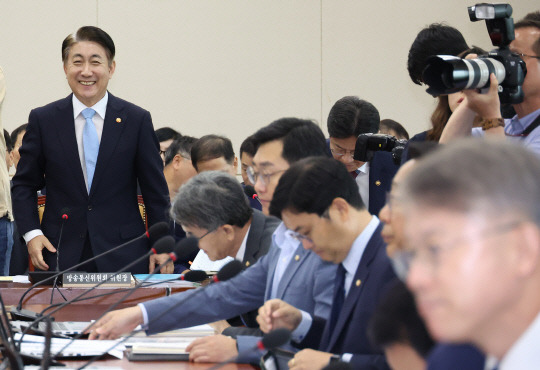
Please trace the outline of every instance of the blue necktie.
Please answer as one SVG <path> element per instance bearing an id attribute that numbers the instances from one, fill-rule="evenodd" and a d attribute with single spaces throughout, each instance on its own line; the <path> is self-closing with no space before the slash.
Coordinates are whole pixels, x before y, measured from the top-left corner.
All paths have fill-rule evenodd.
<path id="1" fill-rule="evenodd" d="M 345 291 L 344 286 L 346 270 L 341 263 L 338 266 L 335 280 L 335 284 L 334 289 L 335 289 L 334 300 L 331 311 L 330 322 L 330 336 L 332 336 L 341 311 L 342 310 L 345 298 Z"/>
<path id="2" fill-rule="evenodd" d="M 87 108 L 82 111 L 82 114 L 86 121 L 83 131 L 83 145 L 86 167 L 87 179 L 88 193 L 90 190 L 95 170 L 99 148 L 99 140 L 96 128 L 92 118 L 96 112 L 91 108 Z"/>

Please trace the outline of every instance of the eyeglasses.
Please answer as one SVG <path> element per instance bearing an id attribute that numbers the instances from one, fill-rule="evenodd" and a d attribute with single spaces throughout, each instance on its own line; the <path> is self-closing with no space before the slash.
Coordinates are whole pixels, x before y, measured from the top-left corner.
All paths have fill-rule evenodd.
<path id="1" fill-rule="evenodd" d="M 448 251 L 466 245 L 463 243 L 464 235 L 460 238 L 456 239 L 453 243 L 444 245 L 428 245 L 423 248 L 396 251 L 391 258 L 396 274 L 401 280 L 405 281 L 410 271 L 413 262 L 422 260 L 423 265 L 429 267 L 433 271 L 440 266 L 443 254 Z M 508 232 L 524 222 L 520 220 L 521 221 L 515 221 L 493 227 L 483 231 L 483 234 L 485 238 L 496 236 Z"/>
<path id="2" fill-rule="evenodd" d="M 167 150 L 161 150 L 160 148 L 159 153 L 160 155 L 164 156 L 164 155 L 166 151 Z"/>
<path id="3" fill-rule="evenodd" d="M 337 157 L 342 157 L 348 154 L 350 157 L 354 158 L 354 156 L 355 150 L 349 150 L 338 148 L 334 149 L 332 148 L 330 149 L 333 155 Z"/>
<path id="4" fill-rule="evenodd" d="M 272 177 L 277 174 L 283 172 L 287 171 L 285 170 L 278 170 L 273 172 L 267 173 L 261 173 L 257 171 L 251 166 L 247 168 L 246 172 L 248 176 L 249 181 L 253 184 L 256 184 L 259 178 L 260 178 L 263 185 L 268 185 L 270 182 Z"/>
<path id="5" fill-rule="evenodd" d="M 522 58 L 523 60 L 523 57 L 528 57 L 538 59 L 540 60 L 540 56 L 526 55 L 528 54 L 518 53 L 512 53 Z"/>
<path id="6" fill-rule="evenodd" d="M 298 241 L 301 242 L 305 240 L 311 243 L 313 243 L 311 239 L 305 235 L 299 233 L 295 231 L 289 230 L 289 236 Z"/>
<path id="7" fill-rule="evenodd" d="M 218 228 L 214 228 L 213 230 L 208 231 L 203 235 L 201 237 L 197 237 L 195 236 L 191 233 L 186 233 L 186 236 L 189 237 L 195 238 L 199 241 L 211 233 L 215 232 L 219 227 Z"/>

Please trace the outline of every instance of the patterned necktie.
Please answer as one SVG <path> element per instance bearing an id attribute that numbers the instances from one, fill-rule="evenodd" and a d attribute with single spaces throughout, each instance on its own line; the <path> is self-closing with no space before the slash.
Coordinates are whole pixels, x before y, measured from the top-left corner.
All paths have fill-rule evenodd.
<path id="1" fill-rule="evenodd" d="M 345 297 L 345 288 L 344 290 L 345 275 L 346 271 L 341 262 L 338 266 L 335 281 L 335 293 L 334 300 L 331 311 L 330 324 L 330 334 L 331 336 L 334 330 L 344 303 Z"/>
<path id="2" fill-rule="evenodd" d="M 354 180 L 355 179 L 356 179 L 359 174 L 359 171 L 357 170 L 353 171 L 351 171 L 350 174 Z"/>
<path id="3" fill-rule="evenodd" d="M 87 177 L 87 181 L 88 193 L 90 190 L 95 170 L 99 148 L 99 140 L 96 128 L 94 123 L 92 119 L 95 113 L 96 113 L 94 109 L 90 108 L 87 108 L 82 111 L 82 114 L 86 121 L 83 131 L 83 145 L 86 168 Z"/>

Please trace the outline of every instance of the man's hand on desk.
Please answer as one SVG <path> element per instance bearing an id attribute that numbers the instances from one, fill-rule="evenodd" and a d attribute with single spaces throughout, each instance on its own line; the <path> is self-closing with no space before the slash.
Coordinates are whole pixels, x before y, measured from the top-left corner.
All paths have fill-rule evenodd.
<path id="1" fill-rule="evenodd" d="M 279 299 L 267 300 L 264 305 L 259 308 L 258 312 L 257 321 L 259 324 L 261 330 L 266 333 L 278 328 L 286 328 L 293 332 L 298 326 L 302 319 L 302 313 L 295 307 Z"/>
<path id="2" fill-rule="evenodd" d="M 90 331 L 84 331 L 89 334 L 89 339 L 109 340 L 116 339 L 122 335 L 133 331 L 138 325 L 143 324 L 143 316 L 139 306 L 134 306 L 129 308 L 113 311 L 108 313 L 94 324 L 90 329 Z"/>
<path id="3" fill-rule="evenodd" d="M 156 267 L 156 266 L 164 264 L 169 258 L 169 254 L 165 253 L 161 253 L 163 254 L 154 254 L 150 256 L 149 263 L 149 272 L 152 273 Z M 174 265 L 172 261 L 169 261 L 166 265 L 161 268 L 160 273 L 163 274 L 172 274 L 174 271 Z"/>
<path id="4" fill-rule="evenodd" d="M 31 239 L 27 244 L 28 252 L 34 267 L 38 268 L 42 270 L 48 270 L 49 266 L 44 262 L 42 251 L 45 248 L 51 252 L 55 254 L 56 250 L 54 247 L 44 235 L 39 235 Z"/>
<path id="5" fill-rule="evenodd" d="M 189 352 L 189 357 L 190 361 L 199 362 L 219 362 L 227 360 L 238 355 L 236 340 L 230 337 L 222 335 L 214 335 L 196 339 L 186 347 L 186 351 Z"/>
<path id="6" fill-rule="evenodd" d="M 295 354 L 294 358 L 288 362 L 289 369 L 294 370 L 306 370 L 321 369 L 328 365 L 332 354 L 311 349 L 305 349 Z"/>

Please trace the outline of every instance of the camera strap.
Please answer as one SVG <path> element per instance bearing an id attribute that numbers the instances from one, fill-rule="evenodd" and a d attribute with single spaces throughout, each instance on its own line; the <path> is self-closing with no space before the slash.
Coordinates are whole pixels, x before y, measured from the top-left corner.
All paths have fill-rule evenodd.
<path id="1" fill-rule="evenodd" d="M 524 130 L 520 136 L 525 137 L 527 136 L 540 125 L 540 113 L 533 122 Z"/>

